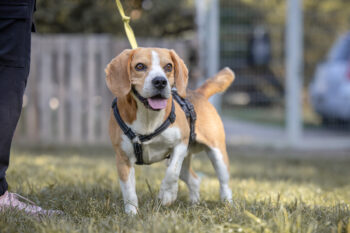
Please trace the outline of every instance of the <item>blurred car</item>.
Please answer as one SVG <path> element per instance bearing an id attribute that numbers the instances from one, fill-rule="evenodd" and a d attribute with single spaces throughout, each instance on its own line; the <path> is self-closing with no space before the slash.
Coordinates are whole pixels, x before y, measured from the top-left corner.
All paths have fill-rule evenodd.
<path id="1" fill-rule="evenodd" d="M 316 112 L 320 114 L 324 123 L 341 120 L 340 121 L 350 122 L 350 30 L 348 33 L 340 37 L 332 47 L 326 60 L 318 65 L 316 69 L 314 78 L 309 88 L 311 103 Z"/>

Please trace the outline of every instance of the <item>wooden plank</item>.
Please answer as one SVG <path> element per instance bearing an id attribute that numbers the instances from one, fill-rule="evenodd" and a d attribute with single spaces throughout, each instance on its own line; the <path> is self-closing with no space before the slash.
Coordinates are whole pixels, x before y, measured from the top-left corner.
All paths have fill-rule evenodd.
<path id="1" fill-rule="evenodd" d="M 52 80 L 51 81 L 52 73 L 52 57 L 51 50 L 49 45 L 48 38 L 46 38 L 41 40 L 40 50 L 40 62 L 39 89 L 39 96 L 40 122 L 39 126 L 40 134 L 40 141 L 44 144 L 48 144 L 52 141 L 52 137 L 51 110 L 49 106 L 50 97 Z"/>
<path id="2" fill-rule="evenodd" d="M 112 48 L 112 41 L 110 37 L 105 37 L 100 39 L 99 49 L 100 55 L 100 59 L 101 69 L 97 78 L 99 82 L 101 82 L 100 88 L 101 106 L 102 113 L 100 117 L 101 127 L 101 134 L 99 144 L 106 145 L 110 143 L 109 134 L 108 135 L 109 116 L 111 107 L 111 102 L 113 98 L 112 94 L 109 91 L 106 85 L 105 80 L 105 72 L 104 70 L 108 64 L 112 59 L 115 55 Z"/>
<path id="3" fill-rule="evenodd" d="M 88 91 L 87 100 L 87 105 L 88 105 L 86 118 L 87 116 L 87 140 L 89 144 L 91 144 L 95 142 L 96 138 L 95 130 L 96 122 L 96 105 L 95 100 L 97 93 L 95 82 L 96 78 L 96 54 L 97 46 L 98 42 L 99 42 L 95 36 L 89 36 L 87 40 L 87 67 L 86 67 L 88 71 L 87 74 L 87 93 Z"/>
<path id="4" fill-rule="evenodd" d="M 21 120 L 25 121 L 26 127 L 25 141 L 28 143 L 32 143 L 37 142 L 39 137 L 38 120 L 38 100 L 37 96 L 38 92 L 37 85 L 37 76 L 39 75 L 38 68 L 39 70 L 38 63 L 38 57 L 40 42 L 40 37 L 33 37 L 32 42 L 31 62 L 30 75 L 29 74 L 26 90 L 27 101 L 28 99 L 26 110 L 25 119 Z"/>
<path id="5" fill-rule="evenodd" d="M 72 37 L 69 42 L 68 45 L 71 59 L 70 60 L 69 93 L 69 97 L 68 99 L 70 103 L 70 123 L 71 135 L 70 133 L 71 144 L 77 145 L 82 142 L 82 72 L 81 74 L 82 68 L 82 39 L 78 37 Z"/>
<path id="6" fill-rule="evenodd" d="M 56 41 L 55 48 L 57 55 L 57 67 L 58 89 L 58 95 L 57 97 L 59 101 L 59 106 L 57 110 L 57 125 L 58 143 L 62 145 L 66 142 L 66 128 L 65 124 L 66 108 L 66 104 L 65 106 L 67 91 L 66 93 L 65 76 L 65 69 L 66 71 L 65 63 L 66 45 L 68 41 L 67 41 L 66 37 L 62 36 L 59 36 Z"/>

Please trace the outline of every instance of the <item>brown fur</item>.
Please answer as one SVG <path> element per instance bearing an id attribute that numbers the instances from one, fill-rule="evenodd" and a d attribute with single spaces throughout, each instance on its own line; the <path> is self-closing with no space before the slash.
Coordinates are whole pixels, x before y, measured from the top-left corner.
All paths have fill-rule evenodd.
<path id="1" fill-rule="evenodd" d="M 200 87 L 196 90 L 196 92 L 201 94 L 207 98 L 208 98 L 215 94 L 220 92 L 224 92 L 231 84 L 234 80 L 235 77 L 233 72 L 232 71 L 232 70 L 227 67 L 226 67 L 213 77 L 209 79 Z"/>
<path id="2" fill-rule="evenodd" d="M 132 56 L 135 50 L 131 50 L 127 49 L 128 50 L 125 50 L 119 55 L 110 62 L 105 70 L 106 74 L 106 82 L 107 86 L 114 95 L 118 97 L 123 97 L 127 95 L 130 91 L 131 87 L 130 78 L 130 64 Z"/>
<path id="3" fill-rule="evenodd" d="M 207 98 L 200 93 L 201 92 L 195 91 L 188 91 L 188 97 L 191 102 L 194 106 L 197 116 L 196 125 L 195 129 L 197 136 L 196 141 L 201 144 L 207 145 L 207 146 L 219 148 L 223 154 L 225 164 L 229 167 L 227 154 L 226 152 L 224 127 L 220 118 L 216 110 L 213 105 L 211 105 Z M 207 86 L 208 88 L 211 86 Z"/>
<path id="4" fill-rule="evenodd" d="M 175 76 L 175 82 L 178 93 L 181 97 L 185 98 L 186 96 L 186 91 L 188 80 L 188 70 L 182 59 L 174 52 L 176 51 L 171 50 L 170 52 L 173 62 L 174 60 Z"/>

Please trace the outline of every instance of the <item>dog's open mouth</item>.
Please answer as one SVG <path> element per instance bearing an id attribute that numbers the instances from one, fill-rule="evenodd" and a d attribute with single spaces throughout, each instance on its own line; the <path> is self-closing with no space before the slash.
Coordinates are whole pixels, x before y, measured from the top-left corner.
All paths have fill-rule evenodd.
<path id="1" fill-rule="evenodd" d="M 158 95 L 148 98 L 147 99 L 149 106 L 153 109 L 157 110 L 164 109 L 166 107 L 167 103 L 167 99 L 163 97 L 159 94 Z"/>

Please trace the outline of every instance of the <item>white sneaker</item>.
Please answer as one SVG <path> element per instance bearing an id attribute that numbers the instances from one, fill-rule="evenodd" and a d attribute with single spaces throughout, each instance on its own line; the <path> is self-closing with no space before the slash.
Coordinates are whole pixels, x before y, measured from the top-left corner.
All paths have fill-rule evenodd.
<path id="1" fill-rule="evenodd" d="M 12 208 L 20 210 L 32 215 L 37 215 L 35 216 L 44 215 L 50 216 L 57 215 L 62 215 L 63 213 L 62 211 L 54 210 L 45 210 L 35 204 L 35 203 L 20 195 L 15 193 L 11 193 L 7 191 L 1 196 L 0 197 L 0 211 L 3 211 L 7 209 Z M 29 203 L 29 204 L 19 200 L 20 199 L 21 199 Z"/>

